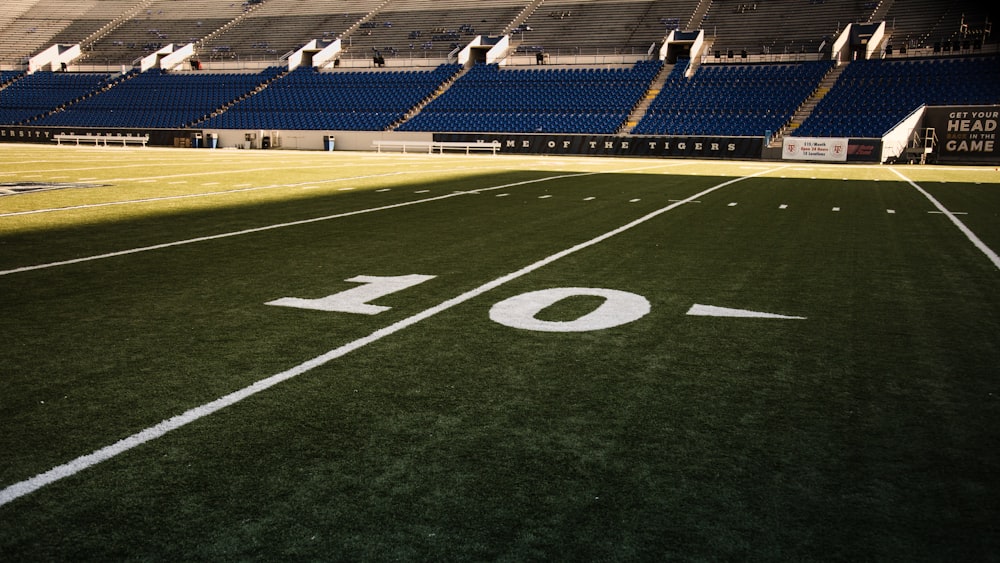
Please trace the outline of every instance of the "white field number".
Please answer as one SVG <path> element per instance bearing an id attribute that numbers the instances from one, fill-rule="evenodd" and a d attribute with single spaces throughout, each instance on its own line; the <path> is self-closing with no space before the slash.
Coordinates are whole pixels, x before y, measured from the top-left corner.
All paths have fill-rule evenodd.
<path id="1" fill-rule="evenodd" d="M 370 304 L 369 302 L 428 281 L 437 276 L 414 274 L 410 275 L 386 277 L 374 276 L 358 276 L 344 281 L 365 284 L 323 298 L 313 299 L 286 297 L 265 303 L 271 305 L 334 312 L 374 315 L 390 309 L 390 307 Z"/>
<path id="2" fill-rule="evenodd" d="M 526 330 L 549 332 L 583 332 L 611 328 L 632 322 L 648 314 L 651 308 L 647 299 L 637 294 L 611 289 L 573 287 L 569 288 L 552 288 L 524 293 L 504 300 L 494 305 L 489 314 L 491 320 L 505 326 Z M 358 276 L 345 281 L 363 285 L 321 298 L 313 299 L 286 297 L 265 303 L 271 305 L 323 311 L 373 315 L 389 310 L 388 306 L 375 305 L 370 302 L 428 281 L 436 276 L 415 274 L 400 276 Z M 542 311 L 565 299 L 578 296 L 602 297 L 604 301 L 592 311 L 573 320 L 563 321 L 542 320 L 537 317 Z"/>
<path id="3" fill-rule="evenodd" d="M 642 296 L 632 293 L 609 289 L 573 287 L 575 288 L 551 288 L 520 294 L 497 303 L 490 310 L 490 319 L 502 325 L 520 329 L 547 332 L 582 332 L 606 329 L 630 323 L 650 313 L 650 303 Z M 551 321 L 537 319 L 538 314 L 545 309 L 565 299 L 577 296 L 593 296 L 605 298 L 603 302 L 594 310 L 574 320 L 568 321 Z"/>

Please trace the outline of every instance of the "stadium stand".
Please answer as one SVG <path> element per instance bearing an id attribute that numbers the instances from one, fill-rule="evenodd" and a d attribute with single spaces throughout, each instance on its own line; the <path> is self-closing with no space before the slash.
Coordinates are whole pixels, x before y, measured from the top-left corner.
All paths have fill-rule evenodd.
<path id="1" fill-rule="evenodd" d="M 137 58 L 158 50 L 169 44 L 183 45 L 195 42 L 233 21 L 255 5 L 231 1 L 207 2 L 200 0 L 157 0 L 144 3 L 143 9 L 117 27 L 95 41 L 86 48 L 87 59 L 115 64 L 131 64 Z"/>
<path id="2" fill-rule="evenodd" d="M 407 112 L 460 70 L 460 65 L 446 64 L 430 71 L 320 72 L 312 68 L 299 68 L 278 80 L 255 95 L 242 100 L 226 111 L 198 125 L 205 128 L 234 129 L 365 130 L 384 130 L 403 118 Z"/>
<path id="3" fill-rule="evenodd" d="M 998 46 L 991 34 L 996 9 L 968 0 L 945 3 L 929 0 L 712 0 L 437 0 L 226 0 L 209 4 L 201 0 L 8 0 L 0 17 L 0 121 L 11 126 L 349 130 L 362 131 L 551 133 L 663 135 L 764 136 L 791 128 L 796 136 L 879 137 L 922 104 L 1000 104 Z M 849 24 L 885 21 L 886 39 L 868 54 L 863 47 L 831 56 L 832 39 Z M 195 56 L 208 64 L 139 71 L 139 59 L 168 44 L 194 44 Z M 479 50 L 464 67 L 457 64 L 456 52 L 477 36 L 511 35 L 507 60 L 486 65 Z M 289 55 L 315 39 L 321 49 L 339 39 L 348 69 L 326 60 L 316 69 L 309 58 L 295 70 Z M 29 68 L 28 58 L 53 45 L 81 45 L 83 55 L 58 71 Z M 683 49 L 668 52 L 663 42 L 670 31 L 703 30 L 706 47 L 690 61 Z M 583 52 L 629 53 L 615 62 L 575 60 Z M 374 69 L 376 56 L 389 60 L 392 69 Z"/>
<path id="4" fill-rule="evenodd" d="M 184 127 L 210 114 L 214 111 L 260 87 L 283 71 L 278 67 L 273 67 L 260 73 L 192 73 L 172 75 L 156 69 L 134 74 L 114 87 L 37 121 L 38 126 L 83 126 L 137 128 L 143 127 L 160 128 L 173 128 Z"/>
<path id="5" fill-rule="evenodd" d="M 774 133 L 790 120 L 795 109 L 814 90 L 822 77 L 834 65 L 830 60 L 781 65 L 719 65 L 703 66 L 691 79 L 683 76 L 684 63 L 677 65 L 644 117 L 632 132 L 641 135 L 703 135 L 760 136 L 769 131 Z"/>
<path id="6" fill-rule="evenodd" d="M 456 81 L 450 89 L 426 107 L 414 118 L 400 127 L 402 131 L 501 132 L 541 132 L 611 134 L 619 129 L 660 68 L 660 61 L 641 61 L 629 69 L 530 69 L 506 70 L 494 65 L 478 65 Z"/>
<path id="7" fill-rule="evenodd" d="M 875 7 L 874 3 L 855 0 L 715 0 L 700 25 L 713 40 L 712 50 L 727 58 L 740 57 L 744 51 L 750 54 L 815 53 L 829 47 L 835 37 L 848 23 L 868 21 Z"/>
<path id="8" fill-rule="evenodd" d="M 432 2 L 417 0 L 396 0 L 387 4 L 385 9 L 347 34 L 344 40 L 346 57 L 372 57 L 377 52 L 385 58 L 398 58 L 446 57 L 448 53 L 466 44 L 477 35 L 498 35 L 526 5 L 525 0 L 439 0 Z"/>
<path id="9" fill-rule="evenodd" d="M 371 10 L 373 3 L 368 0 L 296 0 L 280 2 L 271 1 L 263 3 L 256 9 L 248 13 L 238 25 L 227 26 L 199 41 L 197 46 L 198 56 L 205 60 L 239 60 L 276 59 L 298 48 L 311 39 L 331 41 L 339 38 L 364 18 Z"/>
<path id="10" fill-rule="evenodd" d="M 794 131 L 793 136 L 879 137 L 921 105 L 986 105 L 1000 103 L 1000 60 L 996 57 L 972 57 L 966 58 L 895 60 L 878 59 L 852 62 L 840 76 L 834 88 L 819 103 L 808 119 Z"/>
<path id="11" fill-rule="evenodd" d="M 572 0 L 547 0 L 527 18 L 517 34 L 520 52 L 544 52 L 552 54 L 613 53 L 646 53 L 652 44 L 661 41 L 670 29 L 678 28 L 690 18 L 697 3 L 685 0 L 615 0 L 603 2 Z"/>
<path id="12" fill-rule="evenodd" d="M 47 71 L 40 71 L 16 79 L 8 86 L 0 90 L 0 124 L 25 124 L 34 119 L 56 110 L 83 96 L 94 92 L 108 84 L 112 77 L 110 73 L 55 73 Z"/>
<path id="13" fill-rule="evenodd" d="M 895 46 L 894 51 L 937 47 L 937 51 L 967 51 L 980 48 L 989 37 L 991 26 L 989 13 L 983 10 L 982 2 L 966 0 L 957 0 L 944 3 L 934 0 L 906 0 L 891 3 L 885 14 L 884 18 L 891 31 L 891 37 L 888 43 Z M 957 41 L 959 48 L 952 48 Z M 994 16 L 997 8 L 993 8 Z"/>

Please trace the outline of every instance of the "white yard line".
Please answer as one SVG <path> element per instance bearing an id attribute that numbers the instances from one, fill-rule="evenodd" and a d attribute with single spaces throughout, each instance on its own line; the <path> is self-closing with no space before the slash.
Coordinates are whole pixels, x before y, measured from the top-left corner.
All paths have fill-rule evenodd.
<path id="1" fill-rule="evenodd" d="M 927 191 L 919 185 L 894 168 L 889 169 L 923 195 L 965 235 L 975 247 L 979 249 L 993 264 L 996 268 L 1000 269 L 1000 256 L 980 239 L 961 221 L 957 218 L 956 214 L 950 211 Z"/>
<path id="2" fill-rule="evenodd" d="M 267 389 L 325 364 L 479 296 L 568 256 L 598 244 L 647 222 L 688 202 L 740 181 L 762 175 L 781 168 L 776 168 L 737 178 L 715 185 L 692 196 L 651 212 L 615 229 L 552 255 L 473 289 L 416 314 L 375 331 L 369 335 L 343 345 L 282 372 L 258 381 L 246 387 L 166 420 L 112 444 L 0 490 L 0 507 L 61 479 L 69 477 L 225 408 Z M 489 188 L 496 189 L 557 179 L 602 174 L 598 172 L 565 175 Z M 458 193 L 437 198 L 452 197 Z"/>

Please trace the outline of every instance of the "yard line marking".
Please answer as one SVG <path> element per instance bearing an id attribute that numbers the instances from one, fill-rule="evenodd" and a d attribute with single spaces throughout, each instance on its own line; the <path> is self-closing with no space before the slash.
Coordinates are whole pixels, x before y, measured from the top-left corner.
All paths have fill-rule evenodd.
<path id="1" fill-rule="evenodd" d="M 399 203 L 290 222 L 264 226 L 170 242 L 72 259 L 4 270 L 0 270 L 0 276 L 85 262 L 110 258 L 213 240 L 220 239 L 324 221 L 431 202 L 468 194 L 477 194 L 484 191 L 489 191 L 559 179 L 600 174 L 602 172 L 587 172 L 583 173 L 565 174 L 495 186 L 462 192 L 457 192 Z"/>
<path id="2" fill-rule="evenodd" d="M 969 213 L 967 212 L 951 212 L 952 215 L 966 215 Z M 931 214 L 944 214 L 943 212 L 939 211 L 929 211 L 926 213 Z"/>
<path id="3" fill-rule="evenodd" d="M 889 169 L 923 195 L 963 233 L 973 245 L 986 255 L 996 268 L 1000 269 L 1000 257 L 980 239 L 962 222 L 956 216 L 956 214 L 950 211 L 942 204 L 923 188 L 893 167 Z"/>
<path id="4" fill-rule="evenodd" d="M 688 198 L 653 211 L 619 227 L 542 259 L 520 269 L 490 281 L 430 308 L 377 330 L 366 336 L 345 344 L 297 365 L 287 370 L 258 381 L 248 386 L 161 422 L 116 442 L 30 478 L 10 485 L 0 491 L 0 507 L 63 478 L 69 477 L 207 416 L 285 381 L 305 373 L 447 310 L 464 303 L 566 257 L 596 245 L 647 222 L 682 205 L 688 201 L 708 194 L 735 183 L 768 173 L 769 169 L 718 184 Z M 578 177 L 611 172 L 568 174 L 547 179 Z M 533 183 L 546 179 L 521 182 L 513 185 Z"/>
<path id="5" fill-rule="evenodd" d="M 591 196 L 584 198 L 583 202 L 584 201 L 592 201 L 596 199 L 596 197 L 592 196 Z"/>
<path id="6" fill-rule="evenodd" d="M 538 199 L 547 199 L 553 197 L 553 196 L 549 194 L 545 194 L 540 196 L 539 195 Z"/>

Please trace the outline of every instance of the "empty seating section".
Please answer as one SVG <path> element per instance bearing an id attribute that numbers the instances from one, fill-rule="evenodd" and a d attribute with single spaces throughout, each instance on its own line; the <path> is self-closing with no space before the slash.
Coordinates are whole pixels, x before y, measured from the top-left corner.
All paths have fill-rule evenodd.
<path id="1" fill-rule="evenodd" d="M 911 49 L 930 47 L 938 44 L 951 50 L 951 41 L 962 41 L 962 48 L 971 49 L 972 45 L 964 45 L 965 41 L 981 43 L 989 37 L 987 18 L 982 9 L 983 3 L 976 0 L 951 0 L 945 3 L 938 0 L 909 0 L 902 2 L 897 0 L 890 7 L 885 16 L 890 36 L 889 42 L 897 49 L 904 46 Z"/>
<path id="2" fill-rule="evenodd" d="M 339 38 L 352 26 L 364 18 L 374 5 L 370 0 L 270 0 L 259 5 L 237 25 L 230 27 L 198 44 L 198 56 L 205 60 L 222 59 L 252 60 L 257 58 L 274 59 L 300 47 L 312 39 L 331 41 Z"/>
<path id="3" fill-rule="evenodd" d="M 28 6 L 23 2 L 13 2 L 16 10 L 19 3 L 24 11 L 0 29 L 0 63 L 17 63 L 31 55 L 46 48 L 56 42 L 54 38 L 76 21 L 84 18 L 93 5 L 101 3 L 94 0 L 79 2 L 68 2 L 61 0 L 39 0 Z M 5 13 L 11 0 L 4 0 L 2 9 Z"/>
<path id="4" fill-rule="evenodd" d="M 344 41 L 344 46 L 349 56 L 370 56 L 376 51 L 385 58 L 400 57 L 420 58 L 427 56 L 443 57 L 458 47 L 463 47 L 478 35 L 498 35 L 510 24 L 529 2 L 525 0 L 437 0 L 433 2 L 422 0 L 392 0 L 375 16 L 350 33 Z"/>
<path id="5" fill-rule="evenodd" d="M 728 55 L 728 51 L 732 50 L 736 56 L 744 50 L 751 54 L 817 53 L 821 46 L 828 48 L 839 33 L 850 23 L 868 21 L 876 6 L 876 2 L 864 2 L 857 0 L 715 0 L 700 25 L 709 37 L 714 38 L 712 49 Z"/>
<path id="6" fill-rule="evenodd" d="M 563 55 L 580 54 L 645 54 L 652 43 L 658 43 L 673 29 L 683 27 L 691 15 L 697 3 L 689 0 L 607 0 L 602 1 L 560 0 L 546 0 L 518 29 L 514 36 L 519 40 L 518 51 L 523 52 L 544 52 Z"/>
<path id="7" fill-rule="evenodd" d="M 110 80 L 111 75 L 107 73 L 54 73 L 46 71 L 39 71 L 18 79 L 0 91 L 0 124 L 24 124 L 37 117 L 44 115 L 65 104 L 101 88 Z M 32 125 L 40 123 L 35 120 Z"/>
<path id="8" fill-rule="evenodd" d="M 265 89 L 199 125 L 205 128 L 238 129 L 364 130 L 384 130 L 403 118 L 408 111 L 428 97 L 444 82 L 460 71 L 460 65 L 446 64 L 429 71 L 393 71 L 319 72 L 311 68 L 300 68 L 275 81 Z"/>
<path id="9" fill-rule="evenodd" d="M 956 59 L 876 60 L 856 61 L 849 64 L 829 93 L 824 96 L 812 113 L 795 132 L 793 136 L 880 137 L 913 111 L 923 105 L 957 105 L 1000 104 L 1000 60 L 996 57 L 972 57 Z"/>
<path id="10" fill-rule="evenodd" d="M 661 67 L 661 61 L 642 61 L 629 68 L 603 69 L 554 69 L 506 70 L 494 65 L 477 65 L 459 79 L 441 96 L 433 101 L 416 116 L 399 128 L 405 131 L 494 132 L 528 133 L 532 132 L 613 134 L 623 125 L 631 110 L 638 102 Z"/>
<path id="11" fill-rule="evenodd" d="M 141 4 L 141 0 L 96 0 L 89 2 L 91 7 L 78 18 L 51 39 L 49 43 L 68 44 L 82 43 L 98 30 L 117 19 L 130 13 Z M 81 6 L 89 3 L 80 2 Z M 81 46 L 86 48 L 86 43 Z"/>
<path id="12" fill-rule="evenodd" d="M 677 64 L 633 133 L 648 135 L 697 135 L 762 136 L 767 131 L 776 132 L 790 120 L 795 110 L 816 88 L 821 78 L 832 66 L 832 61 L 814 61 L 810 62 L 776 65 L 702 65 L 691 79 L 684 76 L 686 63 Z"/>
<path id="13" fill-rule="evenodd" d="M 151 70 L 134 76 L 97 95 L 76 103 L 61 111 L 38 121 L 37 125 L 56 126 L 73 126 L 175 128 L 186 126 L 206 116 L 226 104 L 249 93 L 282 71 L 274 67 L 259 73 L 192 73 L 168 74 L 158 70 Z"/>
<path id="14" fill-rule="evenodd" d="M 251 5 L 231 0 L 208 2 L 201 0 L 156 0 L 120 26 L 90 45 L 86 51 L 88 60 L 112 63 L 130 64 L 137 58 L 155 51 L 169 44 L 181 45 L 196 42 L 241 15 Z"/>

